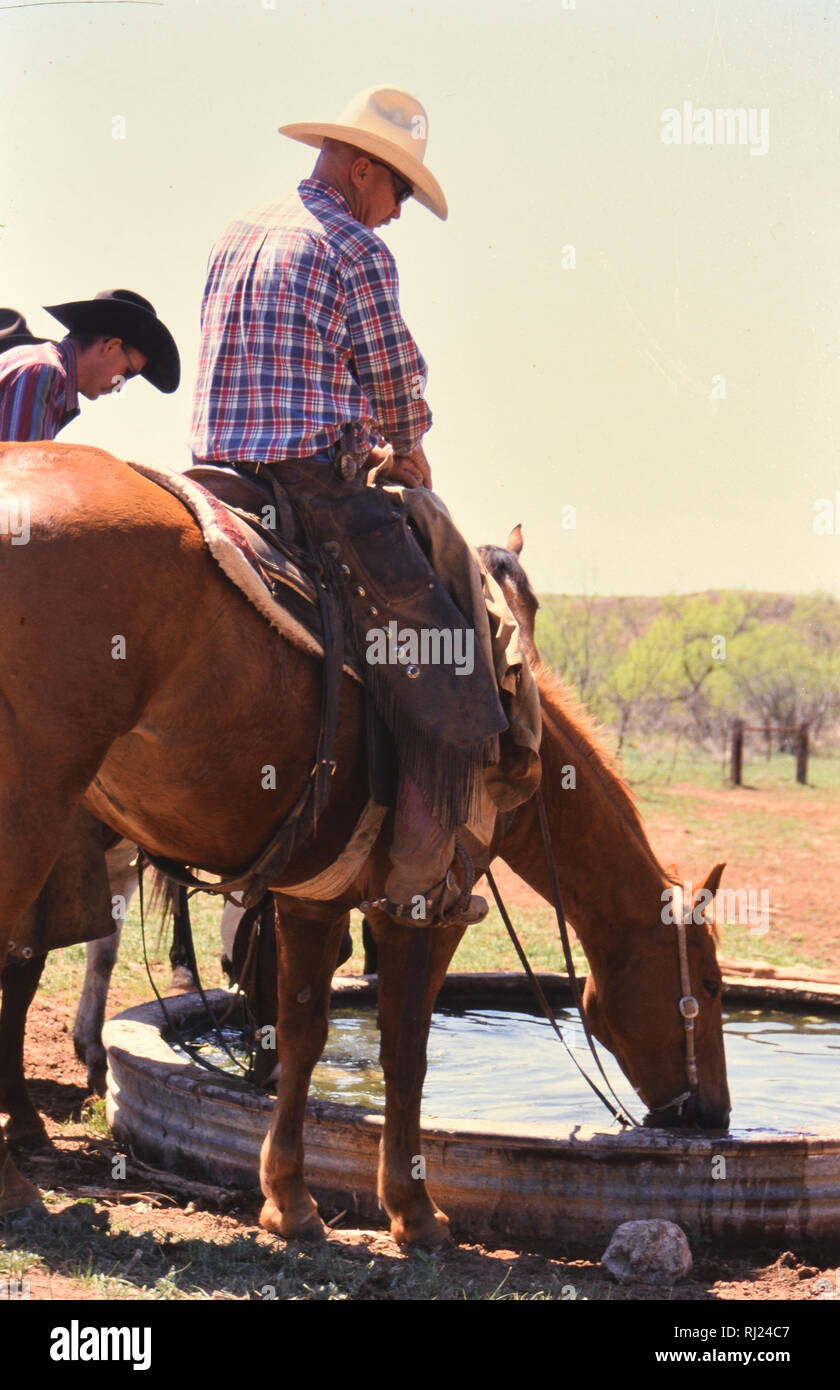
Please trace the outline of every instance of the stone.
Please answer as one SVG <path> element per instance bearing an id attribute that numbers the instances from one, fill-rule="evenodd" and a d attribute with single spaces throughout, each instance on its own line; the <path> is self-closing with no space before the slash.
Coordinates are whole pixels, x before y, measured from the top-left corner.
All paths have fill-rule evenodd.
<path id="1" fill-rule="evenodd" d="M 663 1220 L 637 1220 L 623 1223 L 616 1229 L 602 1258 L 602 1265 L 621 1283 L 637 1282 L 672 1284 L 689 1273 L 693 1266 L 693 1259 L 685 1234 L 677 1224 Z"/>

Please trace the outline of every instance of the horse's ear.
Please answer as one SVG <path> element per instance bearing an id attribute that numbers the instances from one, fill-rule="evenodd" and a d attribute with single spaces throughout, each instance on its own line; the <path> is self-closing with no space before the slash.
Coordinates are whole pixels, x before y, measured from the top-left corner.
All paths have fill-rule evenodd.
<path id="1" fill-rule="evenodd" d="M 714 921 L 714 900 L 726 865 L 722 862 L 713 868 L 700 888 L 695 891 L 692 907 L 695 911 L 699 903 L 705 910 L 708 905 L 711 915 L 707 920 Z"/>
<path id="2" fill-rule="evenodd" d="M 517 524 L 510 533 L 505 548 L 515 554 L 520 554 L 524 546 L 521 524 Z"/>
<path id="3" fill-rule="evenodd" d="M 713 895 L 717 893 L 726 864 L 723 863 L 715 865 L 700 888 L 710 891 Z"/>

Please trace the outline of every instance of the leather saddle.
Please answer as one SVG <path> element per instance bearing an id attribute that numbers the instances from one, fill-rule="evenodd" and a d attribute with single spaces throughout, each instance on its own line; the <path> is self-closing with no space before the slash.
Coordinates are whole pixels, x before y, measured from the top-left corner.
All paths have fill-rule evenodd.
<path id="1" fill-rule="evenodd" d="M 273 587 L 279 584 L 289 588 L 317 609 L 317 594 L 314 581 L 309 575 L 305 552 L 292 508 L 279 489 L 273 489 L 269 478 L 241 472 L 232 466 L 200 463 L 185 471 L 185 476 L 196 482 L 249 526 L 250 563 Z"/>

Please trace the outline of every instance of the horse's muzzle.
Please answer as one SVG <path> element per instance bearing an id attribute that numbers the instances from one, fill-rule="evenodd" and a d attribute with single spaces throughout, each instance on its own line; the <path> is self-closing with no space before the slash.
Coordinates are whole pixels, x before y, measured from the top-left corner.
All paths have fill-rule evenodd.
<path id="1" fill-rule="evenodd" d="M 643 1127 L 680 1130 L 693 1129 L 724 1131 L 729 1128 L 730 1112 L 728 1104 L 715 1107 L 704 1104 L 703 1099 L 693 1092 L 682 1103 L 676 1102 L 650 1111 L 644 1116 Z"/>

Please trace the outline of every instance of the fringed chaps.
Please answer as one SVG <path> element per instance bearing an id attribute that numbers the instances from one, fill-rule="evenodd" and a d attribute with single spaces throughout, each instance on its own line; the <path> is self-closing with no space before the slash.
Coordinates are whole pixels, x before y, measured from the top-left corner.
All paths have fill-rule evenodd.
<path id="1" fill-rule="evenodd" d="M 499 762 L 499 734 L 508 727 L 493 671 L 486 666 L 475 634 L 431 566 L 395 497 L 365 483 L 363 475 L 347 481 L 338 477 L 330 464 L 308 460 L 263 465 L 285 489 L 301 520 L 309 545 L 318 546 L 334 579 L 373 702 L 394 739 L 401 768 L 417 782 L 430 811 L 443 827 L 454 829 L 466 823 L 479 805 L 483 767 Z"/>

